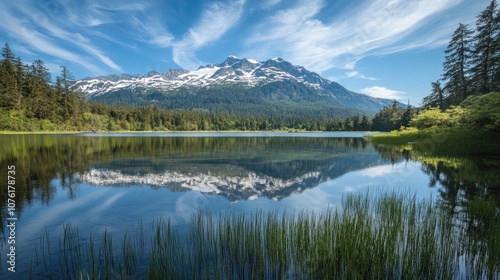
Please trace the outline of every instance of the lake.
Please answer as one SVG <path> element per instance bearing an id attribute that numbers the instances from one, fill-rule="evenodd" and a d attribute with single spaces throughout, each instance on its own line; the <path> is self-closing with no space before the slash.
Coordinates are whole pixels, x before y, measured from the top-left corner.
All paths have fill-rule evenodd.
<path id="1" fill-rule="evenodd" d="M 497 158 L 465 158 L 443 157 L 420 154 L 407 147 L 374 146 L 362 137 L 370 134 L 365 132 L 313 133 L 156 133 L 124 134 L 26 135 L 0 135 L 0 179 L 2 183 L 0 212 L 3 226 L 14 220 L 16 274 L 8 272 L 10 247 L 8 242 L 13 230 L 6 226 L 2 228 L 1 279 L 32 273 L 36 279 L 49 276 L 33 257 L 40 253 L 42 240 L 56 246 L 64 233 L 63 226 L 70 224 L 78 229 L 80 242 L 85 244 L 92 233 L 100 237 L 103 231 L 122 238 L 126 232 L 137 233 L 138 224 L 147 229 L 160 218 L 167 220 L 181 232 L 186 231 L 197 213 L 215 213 L 248 214 L 261 212 L 294 214 L 306 211 L 322 212 L 340 206 L 345 194 L 366 193 L 373 196 L 392 191 L 411 194 L 420 199 L 429 199 L 458 217 L 467 217 L 467 202 L 478 196 L 498 197 L 500 166 Z M 46 256 L 54 262 L 59 258 L 55 250 Z M 13 187 L 10 192 L 5 183 Z"/>

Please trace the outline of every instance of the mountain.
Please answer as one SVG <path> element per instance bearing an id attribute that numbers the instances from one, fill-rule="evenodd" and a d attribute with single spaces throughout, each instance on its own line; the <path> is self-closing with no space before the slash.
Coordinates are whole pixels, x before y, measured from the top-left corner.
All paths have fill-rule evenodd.
<path id="1" fill-rule="evenodd" d="M 152 71 L 145 75 L 110 75 L 80 80 L 75 83 L 74 89 L 82 93 L 88 100 L 114 104 L 144 105 L 153 104 L 169 109 L 196 109 L 217 112 L 227 112 L 235 114 L 271 115 L 278 116 L 343 117 L 358 114 L 373 115 L 386 105 L 392 104 L 392 100 L 371 97 L 350 91 L 339 84 L 323 78 L 318 74 L 279 58 L 270 59 L 264 62 L 251 59 L 229 56 L 223 63 L 200 66 L 197 70 L 171 69 L 163 73 Z"/>

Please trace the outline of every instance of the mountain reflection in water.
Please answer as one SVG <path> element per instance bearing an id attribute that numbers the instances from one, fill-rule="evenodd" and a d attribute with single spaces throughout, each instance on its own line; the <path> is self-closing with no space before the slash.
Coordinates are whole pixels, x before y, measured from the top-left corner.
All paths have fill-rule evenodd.
<path id="1" fill-rule="evenodd" d="M 222 195 L 230 201 L 249 200 L 261 197 L 279 200 L 338 178 L 350 172 L 370 168 L 389 168 L 388 164 L 407 161 L 421 162 L 422 171 L 429 176 L 429 187 L 442 186 L 439 190 L 443 202 L 454 209 L 470 197 L 483 192 L 498 192 L 499 172 L 498 161 L 477 160 L 465 158 L 455 159 L 424 156 L 404 148 L 373 146 L 362 137 L 282 137 L 264 137 L 233 135 L 225 137 L 175 137 L 163 137 L 145 135 L 89 137 L 78 135 L 0 135 L 3 144 L 0 148 L 0 168 L 5 171 L 8 165 L 15 165 L 17 170 L 17 209 L 21 213 L 25 205 L 37 201 L 48 204 L 59 187 L 67 193 L 70 200 L 74 197 L 79 184 L 85 182 L 93 186 L 108 187 L 146 186 L 156 188 L 166 188 L 175 192 L 192 190 L 211 195 Z M 3 190 L 0 194 L 2 220 L 6 217 L 7 192 Z M 0 180 L 6 181 L 4 171 L 0 176 Z M 416 182 L 394 182 L 408 185 Z"/>

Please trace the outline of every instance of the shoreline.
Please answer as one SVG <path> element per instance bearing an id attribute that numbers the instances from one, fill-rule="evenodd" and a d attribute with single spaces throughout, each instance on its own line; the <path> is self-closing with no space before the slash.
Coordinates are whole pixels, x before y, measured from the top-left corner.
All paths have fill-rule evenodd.
<path id="1" fill-rule="evenodd" d="M 373 135 L 368 137 L 369 141 L 375 145 L 404 146 L 408 145 L 411 150 L 415 149 L 426 154 L 450 155 L 455 156 L 500 156 L 500 133 L 487 131 L 463 129 L 425 129 L 421 130 L 411 129 L 413 130 L 394 131 L 384 134 Z"/>
<path id="2" fill-rule="evenodd" d="M 185 133 L 189 134 L 202 133 L 301 133 L 305 134 L 320 133 L 366 133 L 371 135 L 384 133 L 386 132 L 372 131 L 319 131 L 297 130 L 211 130 L 189 131 L 123 131 L 118 131 L 0 131 L 0 135 L 13 135 L 20 134 L 27 135 L 31 134 L 36 135 L 41 135 L 45 134 L 50 135 L 65 134 L 69 135 L 70 134 L 126 134 L 130 133 L 139 134 L 153 133 L 158 134 L 164 134 Z"/>

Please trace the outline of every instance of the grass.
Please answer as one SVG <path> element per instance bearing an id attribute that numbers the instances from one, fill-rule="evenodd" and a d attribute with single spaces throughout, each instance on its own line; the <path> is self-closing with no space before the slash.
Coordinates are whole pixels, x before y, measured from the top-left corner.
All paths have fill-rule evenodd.
<path id="1" fill-rule="evenodd" d="M 395 131 L 385 134 L 376 134 L 369 137 L 370 141 L 374 144 L 379 145 L 404 145 L 410 143 L 419 151 L 429 155 L 439 154 L 444 155 L 477 155 L 500 156 L 500 133 L 496 133 L 483 131 L 474 131 L 466 129 L 453 130 L 451 129 L 427 129 L 423 130 L 409 129 L 399 131 Z"/>
<path id="2" fill-rule="evenodd" d="M 127 233 L 118 244 L 106 230 L 98 241 L 93 234 L 86 240 L 80 238 L 76 227 L 66 224 L 57 248 L 58 260 L 49 260 L 51 247 L 47 232 L 36 252 L 37 259 L 31 266 L 34 275 L 41 275 L 46 271 L 51 271 L 48 277 L 66 279 L 129 279 L 135 276 L 151 279 L 286 279 L 290 278 L 309 279 L 451 279 L 467 277 L 491 279 L 500 277 L 500 246 L 497 232 L 500 227 L 498 210 L 493 202 L 482 203 L 478 200 L 470 217 L 457 224 L 445 210 L 441 210 L 432 200 L 417 200 L 414 195 L 395 193 L 388 193 L 380 196 L 358 195 L 348 195 L 343 198 L 342 207 L 321 212 L 280 213 L 276 212 L 265 213 L 261 211 L 251 214 L 205 214 L 200 212 L 192 217 L 190 228 L 187 232 L 180 232 L 167 220 L 159 219 L 152 224 L 150 235 L 144 235 L 144 227 L 141 222 L 133 236 Z M 470 227 L 466 220 L 479 224 L 481 229 Z"/>

